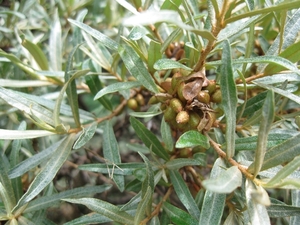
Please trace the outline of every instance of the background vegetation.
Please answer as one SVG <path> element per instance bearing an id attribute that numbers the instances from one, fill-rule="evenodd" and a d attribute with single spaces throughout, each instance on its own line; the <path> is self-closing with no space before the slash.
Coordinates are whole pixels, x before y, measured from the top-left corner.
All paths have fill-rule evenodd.
<path id="1" fill-rule="evenodd" d="M 299 85 L 300 81 L 299 61 L 300 1 L 278 0 L 130 0 L 102 1 L 80 0 L 28 0 L 14 1 L 2 0 L 0 10 L 0 128 L 0 224 L 176 224 L 180 225 L 207 224 L 297 224 L 300 219 L 300 173 L 298 169 L 300 165 L 300 109 Z"/>

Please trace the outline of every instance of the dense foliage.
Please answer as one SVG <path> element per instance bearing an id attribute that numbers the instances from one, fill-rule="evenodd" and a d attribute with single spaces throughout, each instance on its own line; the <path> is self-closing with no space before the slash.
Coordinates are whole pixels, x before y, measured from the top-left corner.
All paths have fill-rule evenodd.
<path id="1" fill-rule="evenodd" d="M 0 5 L 0 151 L 0 224 L 99 224 L 113 221 L 117 224 L 175 224 L 179 225 L 230 224 L 298 224 L 300 220 L 300 159 L 300 99 L 299 95 L 300 72 L 298 68 L 300 40 L 300 1 L 296 0 L 122 0 L 72 0 L 62 1 L 31 0 L 11 1 L 1 0 Z M 56 219 L 52 212 L 56 206 L 64 210 L 71 206 L 74 211 Z"/>

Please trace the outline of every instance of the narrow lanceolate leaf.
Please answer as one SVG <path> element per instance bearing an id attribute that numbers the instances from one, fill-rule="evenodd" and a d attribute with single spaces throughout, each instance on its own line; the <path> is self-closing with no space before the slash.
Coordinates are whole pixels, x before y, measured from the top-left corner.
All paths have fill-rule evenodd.
<path id="1" fill-rule="evenodd" d="M 148 211 L 149 206 L 149 202 L 152 202 L 152 198 L 153 190 L 148 186 L 147 190 L 144 196 L 141 200 L 139 204 L 138 205 L 135 215 L 134 221 L 134 225 L 139 225 L 141 221 L 145 218 L 145 212 Z"/>
<path id="2" fill-rule="evenodd" d="M 200 132 L 191 130 L 193 131 L 188 131 L 181 135 L 177 141 L 175 147 L 178 148 L 182 148 L 191 147 L 200 146 L 207 149 L 210 147 L 208 138 L 200 133 Z"/>
<path id="3" fill-rule="evenodd" d="M 254 151 L 257 149 L 257 144 L 258 136 L 250 136 L 252 137 L 248 137 L 236 139 L 236 151 L 241 151 L 245 150 Z M 267 140 L 268 138 L 267 147 L 268 149 L 280 144 L 293 136 L 293 135 L 286 133 L 271 133 L 270 135 L 269 133 Z"/>
<path id="4" fill-rule="evenodd" d="M 125 19 L 123 22 L 124 26 L 132 26 L 145 25 L 149 25 L 161 22 L 167 22 L 175 24 L 182 29 L 190 31 L 205 38 L 209 40 L 213 40 L 215 39 L 214 35 L 210 32 L 206 30 L 199 30 L 182 22 L 182 21 L 178 13 L 172 10 L 167 10 L 153 11 L 149 10 L 151 11 L 146 11 L 137 15 L 134 15 Z"/>
<path id="5" fill-rule="evenodd" d="M 286 49 L 287 47 L 292 45 L 295 41 L 297 39 L 300 27 L 300 9 L 297 9 L 294 13 L 293 15 L 289 16 L 289 21 L 285 24 L 284 31 L 279 33 L 275 40 L 274 41 L 271 46 L 266 53 L 266 55 L 277 55 L 280 49 Z M 283 34 L 283 43 L 280 43 L 282 38 L 282 32 Z M 262 71 L 263 70 L 259 71 L 262 72 Z"/>
<path id="6" fill-rule="evenodd" d="M 42 70 L 47 70 L 49 69 L 48 62 L 47 58 L 38 45 L 35 44 L 28 40 L 23 36 L 22 39 L 22 46 L 26 48 L 30 53 L 41 69 Z"/>
<path id="7" fill-rule="evenodd" d="M 300 97 L 290 92 L 273 86 L 265 84 L 261 82 L 253 81 L 253 83 L 257 85 L 266 89 L 274 91 L 274 92 L 283 96 L 299 104 L 300 104 Z"/>
<path id="8" fill-rule="evenodd" d="M 189 159 L 179 158 L 177 159 L 173 159 L 167 162 L 165 165 L 169 170 L 176 170 L 181 168 L 185 166 L 201 165 L 201 161 L 196 159 Z"/>
<path id="9" fill-rule="evenodd" d="M 77 198 L 84 197 L 89 195 L 93 195 L 97 193 L 101 193 L 111 188 L 113 186 L 108 184 L 103 184 L 105 185 L 96 186 L 92 186 L 82 187 L 76 188 L 47 196 L 40 197 L 32 201 L 27 205 L 25 211 L 24 209 L 24 213 L 32 212 L 37 211 L 48 208 L 60 202 L 61 199 L 66 198 Z"/>
<path id="10" fill-rule="evenodd" d="M 150 187 L 153 193 L 154 187 L 154 176 L 152 168 L 150 162 L 146 156 L 145 156 L 141 153 L 139 153 L 140 155 L 143 159 L 145 163 L 146 167 L 146 177 L 144 181 L 143 180 L 142 191 L 142 198 L 144 198 L 144 196 L 148 190 L 148 187 Z"/>
<path id="11" fill-rule="evenodd" d="M 127 90 L 132 88 L 140 86 L 142 84 L 138 81 L 131 81 L 129 82 L 119 82 L 111 84 L 110 85 L 105 87 L 102 89 L 95 95 L 94 100 L 101 98 L 105 95 L 111 93 L 119 91 Z"/>
<path id="12" fill-rule="evenodd" d="M 83 30 L 87 33 L 94 37 L 95 38 L 105 46 L 111 49 L 112 50 L 117 50 L 118 48 L 118 43 L 113 40 L 107 36 L 98 31 L 83 23 L 75 20 L 69 19 L 68 20 L 69 22 L 75 25 Z"/>
<path id="13" fill-rule="evenodd" d="M 0 196 L 2 203 L 4 206 L 7 213 L 10 213 L 14 206 L 11 202 L 10 199 L 10 197 L 8 193 L 0 181 Z"/>
<path id="14" fill-rule="evenodd" d="M 29 66 L 25 64 L 18 58 L 15 55 L 7 53 L 1 49 L 0 50 L 0 56 L 2 56 L 6 58 L 17 66 L 32 77 L 32 78 L 39 79 L 40 79 L 39 75 L 37 73 L 34 69 Z"/>
<path id="15" fill-rule="evenodd" d="M 280 186 L 280 185 L 284 180 L 284 178 L 288 177 L 290 174 L 297 170 L 300 166 L 300 156 L 297 156 L 290 162 L 281 169 L 268 183 L 263 186 L 266 187 L 273 187 Z"/>
<path id="16" fill-rule="evenodd" d="M 168 123 L 166 123 L 164 118 L 162 118 L 161 123 L 160 132 L 161 130 L 162 139 L 167 149 L 167 150 L 172 151 L 174 147 L 174 141 L 172 136 L 171 129 Z"/>
<path id="17" fill-rule="evenodd" d="M 254 193 L 258 191 L 257 190 L 255 186 L 251 181 L 247 179 L 245 189 L 246 187 L 246 196 L 247 206 L 248 206 L 246 211 L 243 212 L 246 214 L 248 214 L 251 224 L 270 225 L 270 219 L 267 212 L 265 205 L 259 203 L 255 197 Z"/>
<path id="18" fill-rule="evenodd" d="M 72 203 L 85 205 L 87 207 L 91 210 L 95 212 L 105 216 L 116 222 L 123 224 L 132 225 L 134 224 L 134 217 L 129 214 L 123 211 L 122 211 L 116 206 L 110 203 L 100 200 L 92 198 L 81 198 L 77 199 L 65 199 L 63 200 Z"/>
<path id="19" fill-rule="evenodd" d="M 242 174 L 238 168 L 237 166 L 233 166 L 228 169 L 223 171 L 217 178 L 213 179 L 204 180 L 202 183 L 206 190 L 208 190 L 217 193 L 229 193 L 233 192 L 236 188 L 241 186 L 242 184 Z"/>
<path id="20" fill-rule="evenodd" d="M 92 224 L 97 224 L 108 223 L 112 221 L 112 220 L 100 214 L 92 212 L 93 213 L 86 214 L 77 218 L 66 223 L 63 224 L 66 225 L 75 225 Z"/>
<path id="21" fill-rule="evenodd" d="M 300 207 L 300 190 L 293 190 L 291 191 L 292 195 L 291 193 L 292 205 L 295 207 Z M 296 215 L 298 216 L 294 216 L 290 218 L 290 225 L 297 225 L 299 221 L 300 217 L 300 214 Z"/>
<path id="22" fill-rule="evenodd" d="M 3 155 L 2 157 L 2 153 L 0 156 L 0 172 L 1 170 L 0 177 L 0 196 L 4 205 L 5 209 L 6 209 L 7 213 L 11 213 L 12 210 L 16 203 L 16 199 L 14 193 L 13 187 L 11 181 L 8 176 L 7 172 L 7 168 L 5 165 Z"/>
<path id="23" fill-rule="evenodd" d="M 27 87 L 25 88 L 33 87 L 37 87 L 48 86 L 53 85 L 53 82 L 51 82 L 43 80 L 22 80 L 4 79 L 0 79 L 0 86 L 5 87 L 11 87 L 20 88 Z"/>
<path id="24" fill-rule="evenodd" d="M 271 218 L 289 217 L 294 216 L 300 216 L 300 207 L 298 207 L 282 204 L 272 204 L 267 208 L 268 214 Z M 298 220 L 296 224 L 300 222 Z"/>
<path id="25" fill-rule="evenodd" d="M 300 59 L 300 57 L 297 50 L 300 48 L 300 41 L 289 46 L 282 52 L 278 55 L 284 58 L 289 60 L 294 63 L 299 61 Z M 270 64 L 265 68 L 264 73 L 265 74 L 274 74 L 279 72 L 283 70 L 285 68 L 279 65 L 274 64 Z M 299 21 L 300 23 L 300 18 Z"/>
<path id="26" fill-rule="evenodd" d="M 53 114 L 54 119 L 55 127 L 61 126 L 62 125 L 60 121 L 59 114 L 60 116 L 60 110 L 64 96 L 64 95 L 66 91 L 68 87 L 69 89 L 69 84 L 79 77 L 84 75 L 88 73 L 90 71 L 88 70 L 82 70 L 75 72 L 65 83 L 62 89 L 61 90 L 59 95 L 57 99 L 54 107 Z M 76 105 L 76 98 L 75 100 L 73 95 L 70 100 L 70 104 L 72 104 L 73 101 L 74 103 L 72 107 L 71 105 L 72 115 L 76 115 L 77 114 L 79 109 L 78 108 Z M 76 120 L 74 116 L 74 120 L 78 122 L 75 123 L 79 123 L 75 125 L 80 126 L 79 116 L 79 113 L 78 115 L 76 118 Z"/>
<path id="27" fill-rule="evenodd" d="M 143 169 L 145 168 L 145 164 L 143 163 L 136 163 L 138 162 L 132 163 L 123 163 L 112 165 L 108 162 L 105 164 L 100 164 L 96 163 L 90 164 L 84 164 L 79 166 L 78 168 L 81 170 L 91 171 L 94 172 L 106 174 L 110 174 L 129 175 L 133 175 L 133 173 L 137 170 Z"/>
<path id="28" fill-rule="evenodd" d="M 71 80 L 71 76 L 70 72 L 72 69 L 72 67 L 73 57 L 75 53 L 79 46 L 80 45 L 78 45 L 74 47 L 69 56 L 67 62 L 67 66 L 66 66 L 64 78 L 66 83 L 68 83 L 68 85 L 66 91 L 69 103 L 71 107 L 73 115 L 74 120 L 77 127 L 79 127 L 81 126 L 80 119 L 78 99 L 76 84 L 74 79 Z"/>
<path id="29" fill-rule="evenodd" d="M 164 202 L 163 208 L 166 212 L 172 222 L 177 225 L 196 225 L 198 224 L 197 219 L 196 219 L 186 212 L 174 206 L 167 202 Z"/>
<path id="30" fill-rule="evenodd" d="M 280 144 L 268 150 L 265 156 L 265 157 L 261 170 L 265 170 L 276 166 L 290 161 L 294 159 L 296 156 L 300 155 L 300 144 L 299 140 L 300 138 L 300 134 L 288 139 Z"/>
<path id="31" fill-rule="evenodd" d="M 25 173 L 34 168 L 42 163 L 46 161 L 56 152 L 63 141 L 64 140 L 61 140 L 56 142 L 52 145 L 36 154 L 24 160 L 10 170 L 8 173 L 9 178 L 12 179 L 16 177 L 22 176 Z"/>
<path id="32" fill-rule="evenodd" d="M 161 47 L 161 43 L 155 41 L 151 41 L 149 46 L 148 55 L 148 69 L 151 74 L 154 74 L 155 70 L 154 66 L 155 62 L 162 58 L 162 54 L 160 52 Z"/>
<path id="33" fill-rule="evenodd" d="M 279 65 L 296 73 L 300 75 L 300 72 L 297 67 L 293 63 L 286 59 L 279 56 L 258 56 L 260 57 L 243 58 L 239 59 L 235 59 L 231 62 L 234 64 L 254 63 L 271 63 Z M 222 65 L 222 61 L 220 60 L 218 61 L 208 62 L 207 65 L 214 65 L 212 66 Z"/>
<path id="34" fill-rule="evenodd" d="M 94 135 L 97 128 L 98 123 L 97 122 L 93 122 L 91 125 L 86 128 L 83 129 L 81 134 L 74 144 L 73 148 L 76 149 L 78 149 L 85 145 Z"/>
<path id="35" fill-rule="evenodd" d="M 11 167 L 13 167 L 15 166 L 21 161 L 20 158 L 21 140 L 15 139 L 12 144 L 12 147 L 10 155 L 10 163 Z M 23 193 L 21 179 L 20 177 L 17 177 L 11 180 L 15 194 L 16 200 L 19 200 L 21 197 Z M 26 130 L 26 123 L 27 122 L 23 121 L 19 124 L 18 131 L 22 131 Z"/>
<path id="36" fill-rule="evenodd" d="M 62 34 L 60 20 L 58 16 L 58 11 L 56 10 L 54 14 L 53 25 L 52 23 L 51 30 L 49 40 L 49 45 L 51 49 L 51 51 L 49 51 L 50 65 L 51 69 L 55 71 L 61 71 L 62 69 Z"/>
<path id="37" fill-rule="evenodd" d="M 58 146 L 59 150 L 53 157 L 49 159 L 47 163 L 37 175 L 29 187 L 27 191 L 18 202 L 17 208 L 32 200 L 35 197 L 53 180 L 56 174 L 63 164 L 67 159 L 71 151 L 76 136 L 75 134 L 71 134 L 67 136 L 59 147 Z"/>
<path id="38" fill-rule="evenodd" d="M 255 158 L 253 163 L 254 164 L 249 167 L 249 171 L 253 173 L 255 177 L 261 169 L 267 149 L 268 134 L 272 124 L 274 117 L 275 110 L 274 93 L 270 90 L 266 97 L 264 104 L 262 108 L 262 118 L 259 129 L 258 135 L 257 148 L 255 152 Z"/>
<path id="39" fill-rule="evenodd" d="M 158 90 L 154 80 L 151 75 L 148 71 L 140 57 L 137 54 L 130 46 L 125 45 L 125 46 L 119 48 L 119 53 L 126 67 L 132 76 L 133 76 L 147 89 L 154 93 L 158 93 Z"/>
<path id="40" fill-rule="evenodd" d="M 34 101 L 29 99 L 22 95 L 22 93 L 13 91 L 13 90 L 6 89 L 0 86 L 0 98 L 1 98 L 10 105 L 29 115 L 32 115 L 39 118 L 42 122 L 43 121 L 48 124 L 53 125 L 54 125 L 53 117 L 53 113 L 48 109 L 42 106 Z"/>
<path id="41" fill-rule="evenodd" d="M 43 130 L 28 130 L 24 131 L 14 130 L 10 130 L 0 129 L 0 140 L 8 140 L 25 139 L 30 139 L 34 138 L 47 136 L 52 135 L 56 134 L 54 133 L 49 131 Z"/>
<path id="42" fill-rule="evenodd" d="M 184 65 L 179 62 L 175 61 L 171 59 L 161 59 L 157 61 L 154 65 L 154 69 L 158 70 L 162 70 L 175 69 L 180 68 L 188 71 L 192 71 L 192 69 Z"/>
<path id="43" fill-rule="evenodd" d="M 150 150 L 151 150 L 158 156 L 165 160 L 167 160 L 169 159 L 169 155 L 167 153 L 165 149 L 161 143 L 155 135 L 150 131 L 139 121 L 133 117 L 130 117 L 130 122 L 135 131 L 138 136 Z"/>
<path id="44" fill-rule="evenodd" d="M 222 94 L 222 104 L 225 115 L 226 121 L 226 153 L 228 158 L 233 158 L 235 151 L 235 138 L 236 118 L 237 98 L 237 94 L 236 87 L 233 75 L 233 72 L 231 60 L 231 55 L 230 44 L 228 40 L 225 40 L 223 46 L 222 61 L 220 81 L 220 86 Z"/>
<path id="45" fill-rule="evenodd" d="M 103 151 L 104 157 L 108 160 L 109 164 L 111 164 L 115 165 L 121 163 L 121 158 L 120 156 L 118 143 L 115 136 L 111 122 L 112 121 L 106 121 L 104 124 L 104 128 L 105 132 L 103 134 Z M 120 190 L 123 191 L 125 186 L 124 177 L 123 175 L 111 174 L 111 178 L 113 179 Z"/>
<path id="46" fill-rule="evenodd" d="M 90 76 L 85 76 L 85 80 L 87 85 L 88 85 L 91 92 L 94 96 L 96 96 L 98 92 L 102 89 L 103 89 L 103 86 L 98 76 L 93 76 L 94 75 Z M 111 111 L 113 110 L 112 104 L 109 99 L 106 96 L 102 96 L 104 97 L 98 98 L 98 102 L 104 106 L 107 109 Z"/>
<path id="47" fill-rule="evenodd" d="M 223 214 L 224 206 L 225 204 L 226 194 L 221 194 L 213 192 L 209 190 L 206 190 L 202 206 L 200 219 L 198 224 L 201 225 L 210 225 L 212 224 L 219 225 Z M 218 158 L 215 162 L 213 167 L 211 173 L 210 179 L 214 179 L 218 177 L 226 167 L 224 160 L 220 158 Z"/>
<path id="48" fill-rule="evenodd" d="M 199 218 L 200 214 L 200 211 L 188 187 L 183 179 L 181 175 L 178 171 L 170 170 L 170 174 L 171 182 L 173 185 L 176 193 L 181 202 L 192 216 L 195 218 Z"/>
<path id="49" fill-rule="evenodd" d="M 139 225 L 143 218 L 145 218 L 145 214 L 147 217 L 151 216 L 152 208 L 152 198 L 154 190 L 154 175 L 150 162 L 146 156 L 145 156 L 141 153 L 139 153 L 140 155 L 143 159 L 145 163 L 146 169 L 146 176 L 142 184 L 141 197 L 142 198 L 139 204 L 138 205 L 135 217 L 134 222 L 135 225 Z"/>

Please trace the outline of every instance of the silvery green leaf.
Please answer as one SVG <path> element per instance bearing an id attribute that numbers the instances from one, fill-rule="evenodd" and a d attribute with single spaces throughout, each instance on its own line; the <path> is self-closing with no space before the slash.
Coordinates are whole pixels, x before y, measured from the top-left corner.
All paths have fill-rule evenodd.
<path id="1" fill-rule="evenodd" d="M 242 174 L 238 168 L 237 166 L 233 166 L 228 169 L 221 172 L 219 176 L 217 178 L 213 179 L 204 180 L 202 183 L 206 190 L 208 190 L 217 193 L 229 193 L 233 192 L 236 188 L 241 186 L 242 184 Z"/>
<path id="2" fill-rule="evenodd" d="M 245 185 L 246 191 L 246 199 L 248 208 L 247 209 L 243 214 L 248 214 L 247 216 L 249 217 L 251 224 L 270 225 L 270 220 L 269 216 L 267 212 L 266 206 L 261 204 L 263 195 L 267 195 L 265 191 L 265 194 L 258 190 L 256 186 L 250 180 L 246 179 L 246 187 Z M 269 202 L 264 202 L 266 203 L 270 203 L 270 199 Z"/>
<path id="3" fill-rule="evenodd" d="M 100 200 L 93 198 L 86 198 L 72 199 L 68 198 L 70 199 L 62 199 L 65 201 L 76 204 L 81 204 L 86 206 L 91 210 L 102 215 L 107 217 L 116 222 L 118 222 L 124 224 L 133 225 L 134 223 L 134 217 L 127 213 L 123 211 L 118 207 L 110 203 Z"/>

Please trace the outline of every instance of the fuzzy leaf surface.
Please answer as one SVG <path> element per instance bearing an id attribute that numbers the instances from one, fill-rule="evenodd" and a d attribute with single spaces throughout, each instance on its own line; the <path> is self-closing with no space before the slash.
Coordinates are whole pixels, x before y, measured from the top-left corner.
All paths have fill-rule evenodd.
<path id="1" fill-rule="evenodd" d="M 169 160 L 169 156 L 164 148 L 161 143 L 155 135 L 150 131 L 139 121 L 133 117 L 130 117 L 130 122 L 139 138 L 144 142 L 144 144 L 158 156 L 165 160 Z"/>
<path id="2" fill-rule="evenodd" d="M 206 190 L 208 190 L 217 193 L 230 193 L 242 185 L 242 174 L 238 168 L 237 166 L 233 166 L 228 169 L 223 171 L 217 178 L 213 179 L 204 180 L 202 183 Z"/>
<path id="3" fill-rule="evenodd" d="M 158 93 L 158 90 L 154 81 L 154 80 L 151 75 L 148 71 L 140 57 L 137 54 L 130 46 L 124 45 L 125 46 L 119 48 L 119 53 L 124 62 L 125 65 L 128 70 L 132 76 L 133 76 L 146 88 L 150 91 L 154 93 Z"/>
<path id="4" fill-rule="evenodd" d="M 176 148 L 182 148 L 200 146 L 206 148 L 206 149 L 210 147 L 209 143 L 208 138 L 197 131 L 192 130 L 186 132 L 180 136 L 175 145 Z"/>
<path id="5" fill-rule="evenodd" d="M 172 170 L 170 170 L 170 175 L 171 181 L 174 187 L 176 193 L 178 197 L 190 214 L 192 216 L 195 218 L 199 218 L 200 214 L 200 211 L 191 193 L 181 175 L 178 171 Z"/>
<path id="6" fill-rule="evenodd" d="M 231 55 L 230 44 L 228 40 L 225 40 L 223 45 L 222 62 L 221 71 L 222 71 L 220 79 L 220 86 L 222 94 L 222 101 L 221 103 L 225 114 L 226 120 L 226 153 L 228 158 L 233 157 L 235 152 L 235 137 L 236 119 L 237 97 L 237 92 L 235 82 L 233 76 L 233 72 L 231 59 Z"/>
<path id="7" fill-rule="evenodd" d="M 174 206 L 167 202 L 164 202 L 163 208 L 166 212 L 168 216 L 169 216 L 172 222 L 177 225 L 197 225 L 198 223 L 196 219 L 186 212 Z"/>
<path id="8" fill-rule="evenodd" d="M 225 204 L 226 194 L 221 194 L 213 192 L 209 190 L 208 189 L 205 193 L 202 206 L 200 218 L 198 225 L 203 225 L 220 224 L 221 218 L 223 214 L 224 206 Z M 210 179 L 214 179 L 218 177 L 224 170 L 223 168 L 227 168 L 226 167 L 224 160 L 220 158 L 218 158 L 215 162 L 211 172 Z"/>
<path id="9" fill-rule="evenodd" d="M 76 204 L 80 204 L 84 205 L 93 211 L 107 217 L 116 222 L 123 224 L 133 225 L 134 223 L 134 217 L 129 214 L 121 210 L 116 206 L 110 203 L 100 200 L 92 198 L 80 198 L 78 199 L 62 199 L 65 201 Z"/>

